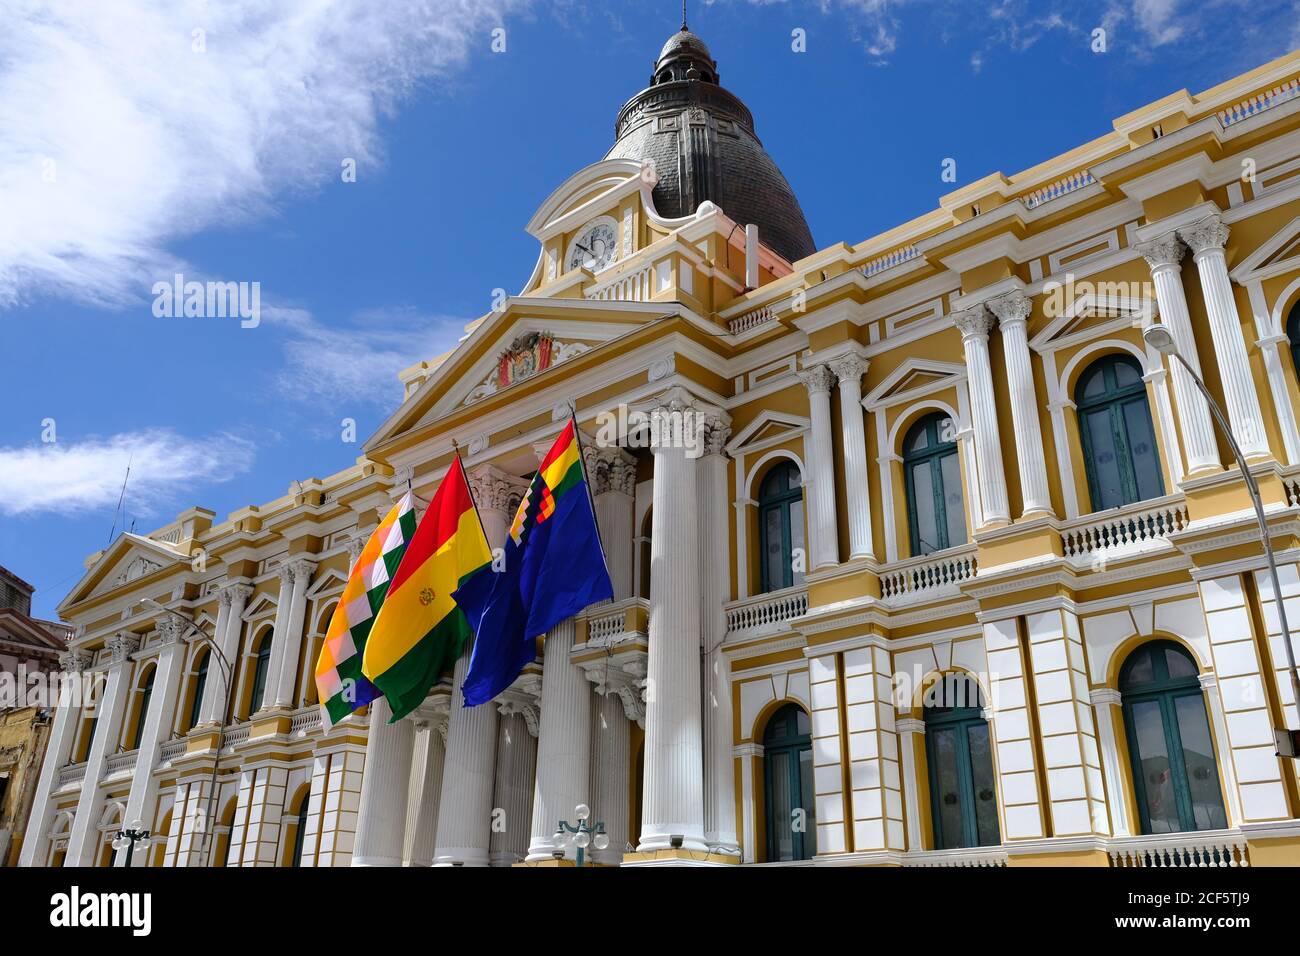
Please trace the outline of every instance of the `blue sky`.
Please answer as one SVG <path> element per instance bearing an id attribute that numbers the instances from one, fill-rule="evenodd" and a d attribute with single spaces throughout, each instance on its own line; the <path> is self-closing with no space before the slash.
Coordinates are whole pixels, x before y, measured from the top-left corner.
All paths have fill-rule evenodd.
<path id="1" fill-rule="evenodd" d="M 646 83 L 654 54 L 679 21 L 677 3 L 394 0 L 383 4 L 310 0 L 97 4 L 0 0 L 0 286 L 5 411 L 0 419 L 0 562 L 38 587 L 36 613 L 48 615 L 82 572 L 84 556 L 107 545 L 126 463 L 132 462 L 124 525 L 148 532 L 193 503 L 226 513 L 283 495 L 294 479 L 327 475 L 354 462 L 363 441 L 401 399 L 396 370 L 450 348 L 466 322 L 487 311 L 493 288 L 517 292 L 532 271 L 537 248 L 522 226 L 555 185 L 608 149 L 617 108 Z M 1196 92 L 1300 46 L 1300 7 L 1295 0 L 1115 0 L 1067 3 L 834 0 L 819 2 L 693 2 L 690 25 L 710 44 L 723 80 L 754 112 L 760 136 L 797 191 L 817 243 L 857 242 L 935 207 L 943 159 L 956 158 L 959 186 L 999 169 L 1009 175 L 1108 131 L 1112 118 L 1184 86 Z M 190 278 L 261 283 L 262 324 L 242 329 L 236 319 L 154 317 L 150 287 L 178 271 Z M 1107 29 L 1107 53 L 1091 52 L 1091 31 Z M 344 417 L 357 420 L 357 444 L 340 440 Z M 806 30 L 807 53 L 791 52 L 791 30 Z M 357 159 L 357 182 L 341 182 L 343 159 Z M 490 51 L 495 27 L 505 27 L 505 52 Z"/>

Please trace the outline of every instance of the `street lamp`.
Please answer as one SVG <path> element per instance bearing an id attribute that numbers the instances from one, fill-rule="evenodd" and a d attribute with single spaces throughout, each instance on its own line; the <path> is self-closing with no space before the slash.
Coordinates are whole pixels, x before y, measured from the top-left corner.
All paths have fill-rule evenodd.
<path id="1" fill-rule="evenodd" d="M 1177 350 L 1173 336 L 1168 327 L 1161 323 L 1152 323 L 1143 330 L 1143 337 L 1147 344 L 1162 354 L 1178 361 L 1199 390 L 1230 447 L 1251 498 L 1269 570 L 1273 592 L 1289 668 L 1294 704 L 1300 714 L 1300 671 L 1298 671 L 1272 544 L 1257 481 L 1248 468 L 1245 458 L 1221 409 L 1209 392 L 1200 376 Z M 1295 735 L 1287 729 L 1275 731 L 1279 754 L 1295 758 L 1300 755 L 1297 751 Z"/>
<path id="2" fill-rule="evenodd" d="M 575 826 L 563 820 L 559 821 L 553 838 L 557 858 L 562 858 L 564 845 L 572 834 L 572 841 L 576 849 L 576 867 L 584 866 L 586 849 L 589 845 L 598 851 L 608 848 L 609 839 L 603 822 L 597 822 L 593 825 L 587 822 L 591 814 L 590 808 L 585 804 L 579 804 L 574 810 L 578 822 Z"/>
<path id="3" fill-rule="evenodd" d="M 228 716 L 233 707 L 231 696 L 233 689 L 233 670 L 229 660 L 214 640 L 209 640 L 208 636 L 189 618 L 153 599 L 145 598 L 138 605 L 168 614 L 182 622 L 193 632 L 197 639 L 208 642 L 221 667 L 224 686 L 225 705 L 221 714 L 216 750 L 212 768 L 204 828 L 203 856 L 211 865 L 211 855 L 214 805 L 216 797 L 217 778 L 221 755 L 221 749 Z"/>
<path id="4" fill-rule="evenodd" d="M 127 868 L 131 867 L 134 848 L 136 842 L 146 839 L 150 836 L 149 831 L 143 829 L 143 822 L 137 819 L 127 828 L 119 830 L 112 843 L 113 849 L 119 851 L 125 848 L 127 852 L 124 864 Z"/>

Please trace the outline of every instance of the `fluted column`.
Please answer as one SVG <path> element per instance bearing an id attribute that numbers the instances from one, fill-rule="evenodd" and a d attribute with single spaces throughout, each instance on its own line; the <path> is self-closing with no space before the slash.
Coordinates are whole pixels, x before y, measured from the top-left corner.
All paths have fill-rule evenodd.
<path id="1" fill-rule="evenodd" d="M 993 324 L 992 316 L 981 306 L 954 314 L 954 321 L 961 334 L 971 399 L 971 413 L 976 449 L 976 459 L 985 524 L 1010 521 L 1010 517 L 988 346 L 988 336 Z"/>
<path id="2" fill-rule="evenodd" d="M 40 769 L 35 798 L 29 811 L 26 830 L 19 856 L 19 867 L 45 866 L 49 849 L 48 835 L 55 810 L 53 794 L 57 787 L 58 774 L 70 758 L 81 714 L 80 699 L 69 692 L 66 698 L 62 688 L 65 682 L 60 680 L 50 692 L 59 696 L 50 702 L 55 708 L 54 722 L 46 749 L 45 759 Z M 60 671 L 69 676 L 69 685 L 90 665 L 90 656 L 73 650 L 59 655 Z"/>
<path id="3" fill-rule="evenodd" d="M 630 724 L 618 695 L 613 692 L 598 695 L 593 711 L 592 732 L 592 818 L 604 823 L 609 842 L 605 850 L 591 850 L 593 862 L 612 866 L 620 863 L 629 839 L 628 824 L 629 820 Z"/>
<path id="4" fill-rule="evenodd" d="M 1121 770 L 1121 762 L 1117 725 L 1122 727 L 1122 717 L 1119 713 L 1121 698 L 1120 692 L 1112 688 L 1098 688 L 1090 692 L 1090 702 L 1094 711 L 1100 755 L 1106 783 L 1107 802 L 1113 829 L 1112 836 L 1123 837 L 1134 835 L 1129 819 L 1125 785 Z"/>
<path id="5" fill-rule="evenodd" d="M 386 698 L 380 697 L 370 704 L 370 717 L 358 820 L 352 866 L 402 866 L 406 813 L 414 743 L 414 726 L 410 719 L 389 723 L 392 713 Z"/>
<path id="6" fill-rule="evenodd" d="M 636 461 L 631 455 L 619 448 L 603 448 L 588 444 L 583 448 L 588 477 L 591 484 L 597 522 L 613 588 L 614 600 L 618 602 L 635 594 L 634 565 Z"/>
<path id="7" fill-rule="evenodd" d="M 1182 281 L 1180 263 L 1185 250 L 1177 236 L 1172 232 L 1164 236 L 1135 246 L 1147 261 L 1151 270 L 1161 322 L 1169 328 L 1178 351 L 1198 375 L 1202 374 Z M 1210 411 L 1189 373 L 1179 361 L 1169 361 L 1189 474 L 1221 470 L 1221 465 Z"/>
<path id="8" fill-rule="evenodd" d="M 723 451 L 731 430 L 722 420 L 709 420 L 704 425 L 703 455 L 695 462 L 701 575 L 701 664 L 704 767 L 705 841 L 710 845 L 738 855 L 739 845 L 736 833 L 732 711 L 729 668 L 721 647 L 726 635 L 725 605 L 731 596 L 727 478 L 727 460 Z"/>
<path id="9" fill-rule="evenodd" d="M 219 600 L 226 617 L 224 630 L 219 628 L 213 638 L 232 668 L 237 668 L 236 652 L 243 625 L 242 615 L 248 599 L 252 594 L 252 588 L 243 584 L 229 584 L 220 591 Z M 225 711 L 229 693 L 223 668 L 215 657 L 210 663 L 209 674 L 205 687 L 200 723 L 219 724 Z M 232 673 L 229 678 L 232 683 L 238 675 Z"/>
<path id="10" fill-rule="evenodd" d="M 272 701 L 276 708 L 292 708 L 303 642 L 306 605 L 306 593 L 318 565 L 308 560 L 300 559 L 291 563 L 292 582 L 288 614 L 285 629 L 282 633 L 277 620 L 275 639 L 276 645 L 282 645 L 279 670 L 271 670 L 276 676 Z"/>
<path id="11" fill-rule="evenodd" d="M 1227 268 L 1224 248 L 1230 231 L 1217 216 L 1212 216 L 1177 232 L 1179 236 L 1191 249 L 1198 269 L 1230 424 L 1243 454 L 1248 458 L 1270 456 L 1270 452 L 1258 398 Z"/>
<path id="12" fill-rule="evenodd" d="M 1034 386 L 1027 332 L 1027 319 L 1031 311 L 1031 301 L 1021 293 L 1015 292 L 987 302 L 989 310 L 998 318 L 1007 368 L 1012 420 L 1022 498 L 1022 514 L 1053 514 L 1050 496 L 1042 435 L 1038 411 L 1038 397 Z"/>
<path id="13" fill-rule="evenodd" d="M 444 712 L 433 718 L 420 718 L 415 725 L 415 752 L 419 768 L 418 793 L 407 811 L 409 845 L 407 855 L 407 866 L 430 867 L 434 861 L 439 805 L 444 777 L 447 725 L 448 714 Z"/>
<path id="14" fill-rule="evenodd" d="M 121 633 L 106 642 L 110 653 L 107 681 L 101 698 L 97 703 L 97 722 L 95 736 L 87 761 L 64 866 L 89 866 L 95 864 L 95 854 L 99 845 L 98 817 L 99 807 L 99 784 L 108 756 L 117 750 L 130 687 L 131 657 L 140 643 L 132 634 Z"/>
<path id="15" fill-rule="evenodd" d="M 288 653 L 290 628 L 289 623 L 291 612 L 294 576 L 292 564 L 287 560 L 278 568 L 279 587 L 272 634 L 271 655 L 268 668 L 267 691 L 263 696 L 261 711 L 274 707 L 279 681 L 279 676 Z"/>
<path id="16" fill-rule="evenodd" d="M 164 740 L 178 702 L 186 648 L 183 637 L 186 626 L 176 618 L 168 618 L 157 623 L 161 647 L 157 662 L 149 708 L 141 717 L 145 722 L 141 735 L 131 787 L 127 800 L 123 822 L 128 825 L 137 820 L 143 820 L 146 829 L 153 830 L 154 821 L 150 817 L 157 798 L 159 781 L 153 772 L 160 743 Z M 131 859 L 134 866 L 147 866 L 149 854 L 136 851 Z M 115 865 L 125 866 L 126 853 L 125 849 L 117 852 Z"/>
<path id="17" fill-rule="evenodd" d="M 685 390 L 673 389 L 651 410 L 654 469 L 652 508 L 650 603 L 647 674 L 642 829 L 638 849 L 647 851 L 671 848 L 673 835 L 681 836 L 683 849 L 704 850 L 703 762 L 699 656 L 700 652 L 701 589 L 696 461 L 689 457 L 684 442 L 672 440 L 674 428 L 701 428 L 702 412 Z M 821 367 L 822 376 L 828 380 L 830 373 Z"/>
<path id="18" fill-rule="evenodd" d="M 470 652 L 468 648 L 455 665 L 444 769 L 443 786 L 439 802 L 435 866 L 487 866 L 488 860 L 498 713 L 491 703 L 466 708 L 461 688 L 467 672 Z"/>
<path id="19" fill-rule="evenodd" d="M 836 564 L 839 560 L 831 418 L 829 393 L 834 381 L 834 374 L 824 365 L 817 365 L 799 372 L 799 378 L 808 390 L 811 425 L 808 440 L 808 473 L 804 478 L 808 515 L 811 524 L 812 564 L 814 569 Z"/>
<path id="20" fill-rule="evenodd" d="M 871 522 L 867 455 L 862 402 L 861 378 L 868 368 L 867 360 L 855 354 L 848 354 L 831 362 L 830 367 L 838 380 L 842 423 L 842 439 L 846 479 L 847 513 L 851 558 L 874 557 Z"/>
<path id="21" fill-rule="evenodd" d="M 528 861 L 549 860 L 556 849 L 553 838 L 557 822 L 562 819 L 572 820 L 573 808 L 579 804 L 589 804 L 589 739 L 591 691 L 583 672 L 570 661 L 575 629 L 573 619 L 566 619 L 548 633 L 543 648 L 543 676 L 536 778 L 532 816 L 532 831 L 527 857 Z M 570 840 L 566 849 L 566 857 L 575 854 Z"/>
<path id="22" fill-rule="evenodd" d="M 529 848 L 538 746 L 537 740 L 530 732 L 522 704 L 515 701 L 502 701 L 499 705 L 495 790 L 493 805 L 494 816 L 491 831 L 489 851 L 491 866 L 510 866 L 524 860 Z"/>

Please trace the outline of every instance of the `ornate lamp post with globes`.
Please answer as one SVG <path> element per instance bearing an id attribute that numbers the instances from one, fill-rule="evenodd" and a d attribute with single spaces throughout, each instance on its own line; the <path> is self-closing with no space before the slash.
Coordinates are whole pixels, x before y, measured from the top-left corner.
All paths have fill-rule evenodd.
<path id="1" fill-rule="evenodd" d="M 563 858 L 565 845 L 571 837 L 576 851 L 576 866 L 581 867 L 585 865 L 585 850 L 589 845 L 598 850 L 607 849 L 609 841 L 603 821 L 597 821 L 593 825 L 587 822 L 591 814 L 590 808 L 585 804 L 580 804 L 575 808 L 576 826 L 564 820 L 559 821 L 553 838 L 555 846 L 555 858 Z"/>
<path id="2" fill-rule="evenodd" d="M 112 843 L 113 850 L 120 850 L 124 848 L 128 851 L 123 865 L 127 868 L 131 867 L 134 847 L 137 842 L 147 839 L 151 833 L 143 828 L 143 822 L 138 819 L 131 823 L 129 827 L 119 830 Z"/>

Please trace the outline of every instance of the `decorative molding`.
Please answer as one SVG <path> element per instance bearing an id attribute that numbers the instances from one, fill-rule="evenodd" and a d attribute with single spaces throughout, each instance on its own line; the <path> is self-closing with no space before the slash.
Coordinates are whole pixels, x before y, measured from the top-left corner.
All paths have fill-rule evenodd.
<path id="1" fill-rule="evenodd" d="M 1179 236 L 1191 249 L 1195 255 L 1214 250 L 1222 250 L 1226 244 L 1229 234 L 1229 228 L 1224 224 L 1219 216 L 1211 215 L 1189 226 L 1177 230 Z"/>
<path id="2" fill-rule="evenodd" d="M 495 367 L 489 375 L 471 391 L 461 404 L 467 406 L 589 350 L 590 346 L 581 342 L 561 343 L 549 331 L 524 332 L 516 337 L 509 347 L 499 353 Z"/>
<path id="3" fill-rule="evenodd" d="M 1146 242 L 1137 243 L 1134 247 L 1143 257 L 1153 270 L 1161 267 L 1178 266 L 1185 253 L 1186 249 L 1174 231 L 1163 236 Z"/>
<path id="4" fill-rule="evenodd" d="M 830 368 L 825 365 L 815 365 L 797 372 L 798 377 L 808 391 L 811 396 L 823 393 L 828 393 L 835 383 L 836 379 Z"/>
<path id="5" fill-rule="evenodd" d="M 1022 323 L 1026 321 L 1032 310 L 1032 301 L 1020 291 L 1014 291 L 990 300 L 985 304 L 989 311 L 999 320 L 999 324 L 1004 327 L 1009 324 L 1018 322 Z"/>
<path id="6" fill-rule="evenodd" d="M 835 375 L 838 382 L 842 385 L 848 382 L 860 382 L 861 376 L 865 374 L 869 366 L 869 361 L 856 353 L 850 353 L 829 361 L 828 366 Z"/>
<path id="7" fill-rule="evenodd" d="M 135 636 L 127 633 L 120 633 L 107 640 L 106 645 L 112 664 L 119 664 L 124 662 L 138 649 L 140 642 Z"/>
<path id="8" fill-rule="evenodd" d="M 994 324 L 994 318 L 982 304 L 974 308 L 951 314 L 954 324 L 961 334 L 963 341 L 973 337 L 986 339 Z"/>

